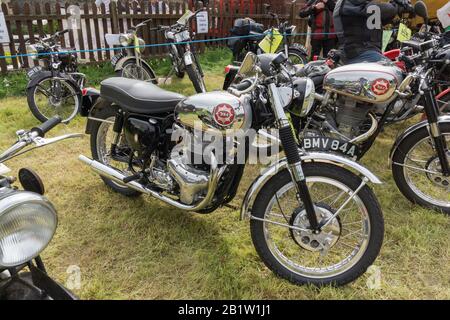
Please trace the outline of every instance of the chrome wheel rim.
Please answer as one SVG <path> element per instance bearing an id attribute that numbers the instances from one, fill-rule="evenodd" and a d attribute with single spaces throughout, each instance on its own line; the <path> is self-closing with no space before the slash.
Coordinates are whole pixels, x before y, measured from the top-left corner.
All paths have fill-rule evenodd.
<path id="1" fill-rule="evenodd" d="M 340 212 L 338 218 L 341 232 L 337 238 L 335 233 L 328 244 L 320 250 L 308 250 L 307 246 L 297 243 L 298 239 L 294 239 L 292 233 L 300 235 L 300 231 L 290 229 L 267 221 L 263 222 L 264 236 L 270 251 L 279 263 L 290 271 L 304 277 L 320 279 L 327 278 L 339 275 L 352 268 L 363 256 L 368 246 L 371 232 L 370 221 L 368 211 L 361 199 L 356 195 L 344 209 Z M 314 203 L 318 207 L 337 209 L 350 197 L 352 190 L 340 182 L 326 177 L 308 177 L 307 182 Z M 266 210 L 264 218 L 273 222 L 285 223 L 292 218 L 292 214 L 298 207 L 298 202 L 296 198 L 296 188 L 291 181 L 283 187 L 272 197 Z M 329 226 L 336 229 L 337 222 L 332 220 Z M 301 228 L 305 226 L 293 223 L 294 227 Z"/>
<path id="2" fill-rule="evenodd" d="M 429 136 L 420 140 L 410 149 L 405 158 L 405 161 L 403 165 L 403 173 L 408 187 L 421 199 L 435 206 L 450 207 L 450 187 L 443 184 L 439 185 L 438 178 L 442 181 L 448 181 L 448 177 L 444 177 L 439 174 L 441 170 L 439 162 L 436 164 L 437 155 L 434 150 L 431 138 Z M 447 145 L 450 140 L 450 134 L 444 134 Z M 450 159 L 450 153 L 446 155 Z"/>
<path id="3" fill-rule="evenodd" d="M 51 78 L 49 79 L 45 79 L 37 85 L 33 93 L 33 98 L 37 109 L 45 118 L 49 119 L 57 115 L 60 116 L 63 122 L 67 122 L 73 119 L 77 114 L 79 107 L 79 101 L 77 93 L 73 87 L 66 81 L 62 80 L 56 80 Z"/>

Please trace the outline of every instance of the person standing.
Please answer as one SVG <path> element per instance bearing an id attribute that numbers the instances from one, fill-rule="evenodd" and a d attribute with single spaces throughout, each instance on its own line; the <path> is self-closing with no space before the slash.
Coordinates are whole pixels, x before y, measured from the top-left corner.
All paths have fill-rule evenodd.
<path id="1" fill-rule="evenodd" d="M 336 4 L 336 0 L 308 0 L 304 6 L 299 12 L 299 16 L 303 18 L 309 17 L 308 24 L 312 30 L 311 43 L 312 50 L 311 51 L 311 57 L 320 56 L 322 51 L 322 56 L 326 57 L 329 51 L 335 47 L 337 43 L 337 37 L 335 33 L 333 17 L 333 11 Z"/>

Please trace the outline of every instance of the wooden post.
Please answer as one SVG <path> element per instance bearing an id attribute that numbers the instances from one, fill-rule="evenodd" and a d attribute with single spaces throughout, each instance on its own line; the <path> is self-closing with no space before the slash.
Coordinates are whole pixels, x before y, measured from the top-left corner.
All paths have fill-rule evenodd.
<path id="1" fill-rule="evenodd" d="M 111 19 L 112 33 L 116 34 L 119 33 L 118 8 L 117 0 L 113 0 L 110 4 L 110 13 Z"/>

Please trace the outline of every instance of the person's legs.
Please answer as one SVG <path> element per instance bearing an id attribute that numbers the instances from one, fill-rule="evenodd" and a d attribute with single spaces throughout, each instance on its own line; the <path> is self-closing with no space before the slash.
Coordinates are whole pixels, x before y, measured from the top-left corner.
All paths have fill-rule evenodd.
<path id="1" fill-rule="evenodd" d="M 311 39 L 311 61 L 314 56 L 320 56 L 320 54 L 322 50 L 322 40 L 316 39 Z"/>

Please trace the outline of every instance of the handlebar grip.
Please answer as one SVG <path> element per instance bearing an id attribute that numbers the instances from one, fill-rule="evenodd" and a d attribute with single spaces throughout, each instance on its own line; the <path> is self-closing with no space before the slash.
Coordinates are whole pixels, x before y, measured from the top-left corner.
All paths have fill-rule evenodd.
<path id="1" fill-rule="evenodd" d="M 61 117 L 57 116 L 55 116 L 38 126 L 30 130 L 36 132 L 37 132 L 40 137 L 44 137 L 45 134 L 62 122 L 62 121 Z"/>

